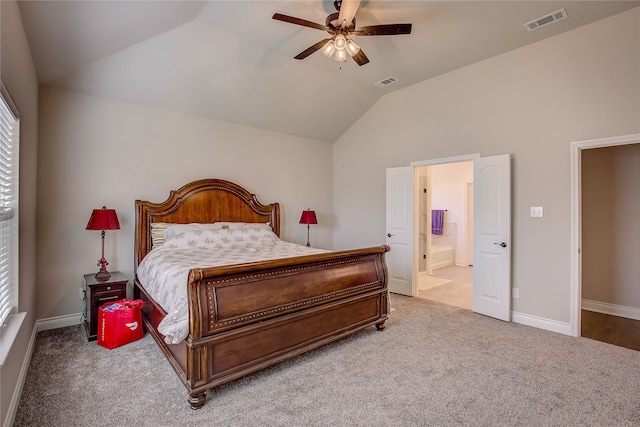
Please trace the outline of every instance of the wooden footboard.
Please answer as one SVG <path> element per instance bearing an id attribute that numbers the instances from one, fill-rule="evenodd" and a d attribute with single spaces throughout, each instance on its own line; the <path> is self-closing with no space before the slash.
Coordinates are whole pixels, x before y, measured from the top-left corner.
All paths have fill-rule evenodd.
<path id="1" fill-rule="evenodd" d="M 156 329 L 164 314 L 136 280 L 136 294 L 147 302 L 144 309 L 145 323 L 187 388 L 192 408 L 200 408 L 204 403 L 206 390 L 338 339 L 366 327 L 374 325 L 381 331 L 388 314 L 387 275 L 384 255 L 389 249 L 386 245 L 378 247 L 231 266 L 192 270 L 189 277 L 190 334 L 183 344 L 167 345 Z"/>

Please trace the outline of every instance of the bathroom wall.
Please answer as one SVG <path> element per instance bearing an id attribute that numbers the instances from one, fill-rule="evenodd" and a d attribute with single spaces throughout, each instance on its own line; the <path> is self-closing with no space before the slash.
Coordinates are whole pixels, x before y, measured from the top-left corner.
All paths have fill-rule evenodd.
<path id="1" fill-rule="evenodd" d="M 472 230 L 472 222 L 467 221 L 467 192 L 468 184 L 473 182 L 473 162 L 460 162 L 421 167 L 417 169 L 419 182 L 418 194 L 420 210 L 419 229 L 419 271 L 425 271 L 426 263 L 423 256 L 427 249 L 426 239 L 431 239 L 431 244 L 444 244 L 454 246 L 454 264 L 459 265 L 469 265 L 467 233 Z M 430 195 L 431 199 L 431 209 L 445 209 L 443 236 L 435 236 L 431 234 L 429 225 L 430 211 L 427 211 L 427 203 L 428 193 L 424 193 L 423 189 L 427 187 L 428 179 L 430 183 L 431 189 Z"/>
<path id="2" fill-rule="evenodd" d="M 456 265 L 470 265 L 467 258 L 468 250 L 467 232 L 472 230 L 472 218 L 468 222 L 467 213 L 467 193 L 468 183 L 473 183 L 473 162 L 459 162 L 454 163 L 430 166 L 432 192 L 431 197 L 431 209 L 446 209 L 444 220 L 445 224 L 444 236 L 440 239 L 447 243 L 452 240 L 455 247 L 454 261 Z M 436 236 L 432 236 L 432 242 Z"/>

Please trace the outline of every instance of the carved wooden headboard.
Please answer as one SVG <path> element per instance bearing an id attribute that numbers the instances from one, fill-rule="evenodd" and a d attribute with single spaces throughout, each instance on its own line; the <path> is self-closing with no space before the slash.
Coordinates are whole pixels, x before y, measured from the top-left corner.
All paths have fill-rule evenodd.
<path id="1" fill-rule="evenodd" d="M 217 179 L 204 179 L 189 183 L 177 190 L 172 190 L 167 200 L 160 203 L 136 200 L 135 263 L 135 268 L 152 248 L 151 231 L 151 224 L 155 222 L 182 223 L 210 223 L 218 221 L 265 223 L 269 222 L 275 234 L 279 236 L 280 218 L 279 203 L 264 205 L 257 200 L 256 196 L 240 186 L 228 181 Z"/>

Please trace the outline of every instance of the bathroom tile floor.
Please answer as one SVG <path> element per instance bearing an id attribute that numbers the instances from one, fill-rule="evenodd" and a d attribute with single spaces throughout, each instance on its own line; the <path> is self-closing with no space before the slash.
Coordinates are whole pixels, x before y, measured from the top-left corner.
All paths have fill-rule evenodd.
<path id="1" fill-rule="evenodd" d="M 433 277 L 450 280 L 450 282 L 444 284 L 430 289 L 418 291 L 418 297 L 471 310 L 472 309 L 473 287 L 473 268 L 461 266 L 446 266 L 433 271 Z"/>

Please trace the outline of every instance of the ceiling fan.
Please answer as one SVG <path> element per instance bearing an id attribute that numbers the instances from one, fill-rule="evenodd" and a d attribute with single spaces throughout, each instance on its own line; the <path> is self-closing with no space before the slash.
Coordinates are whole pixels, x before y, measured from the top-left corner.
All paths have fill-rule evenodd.
<path id="1" fill-rule="evenodd" d="M 294 57 L 301 60 L 321 49 L 325 56 L 331 57 L 335 53 L 335 60 L 344 62 L 348 53 L 360 67 L 370 61 L 356 43 L 347 37 L 351 35 L 360 36 L 373 36 L 388 35 L 411 34 L 412 23 L 374 25 L 361 27 L 356 27 L 355 15 L 361 0 L 335 0 L 334 5 L 338 12 L 328 15 L 324 25 L 315 23 L 307 20 L 277 13 L 273 14 L 273 19 L 320 30 L 328 32 L 331 36 L 316 43 Z"/>

